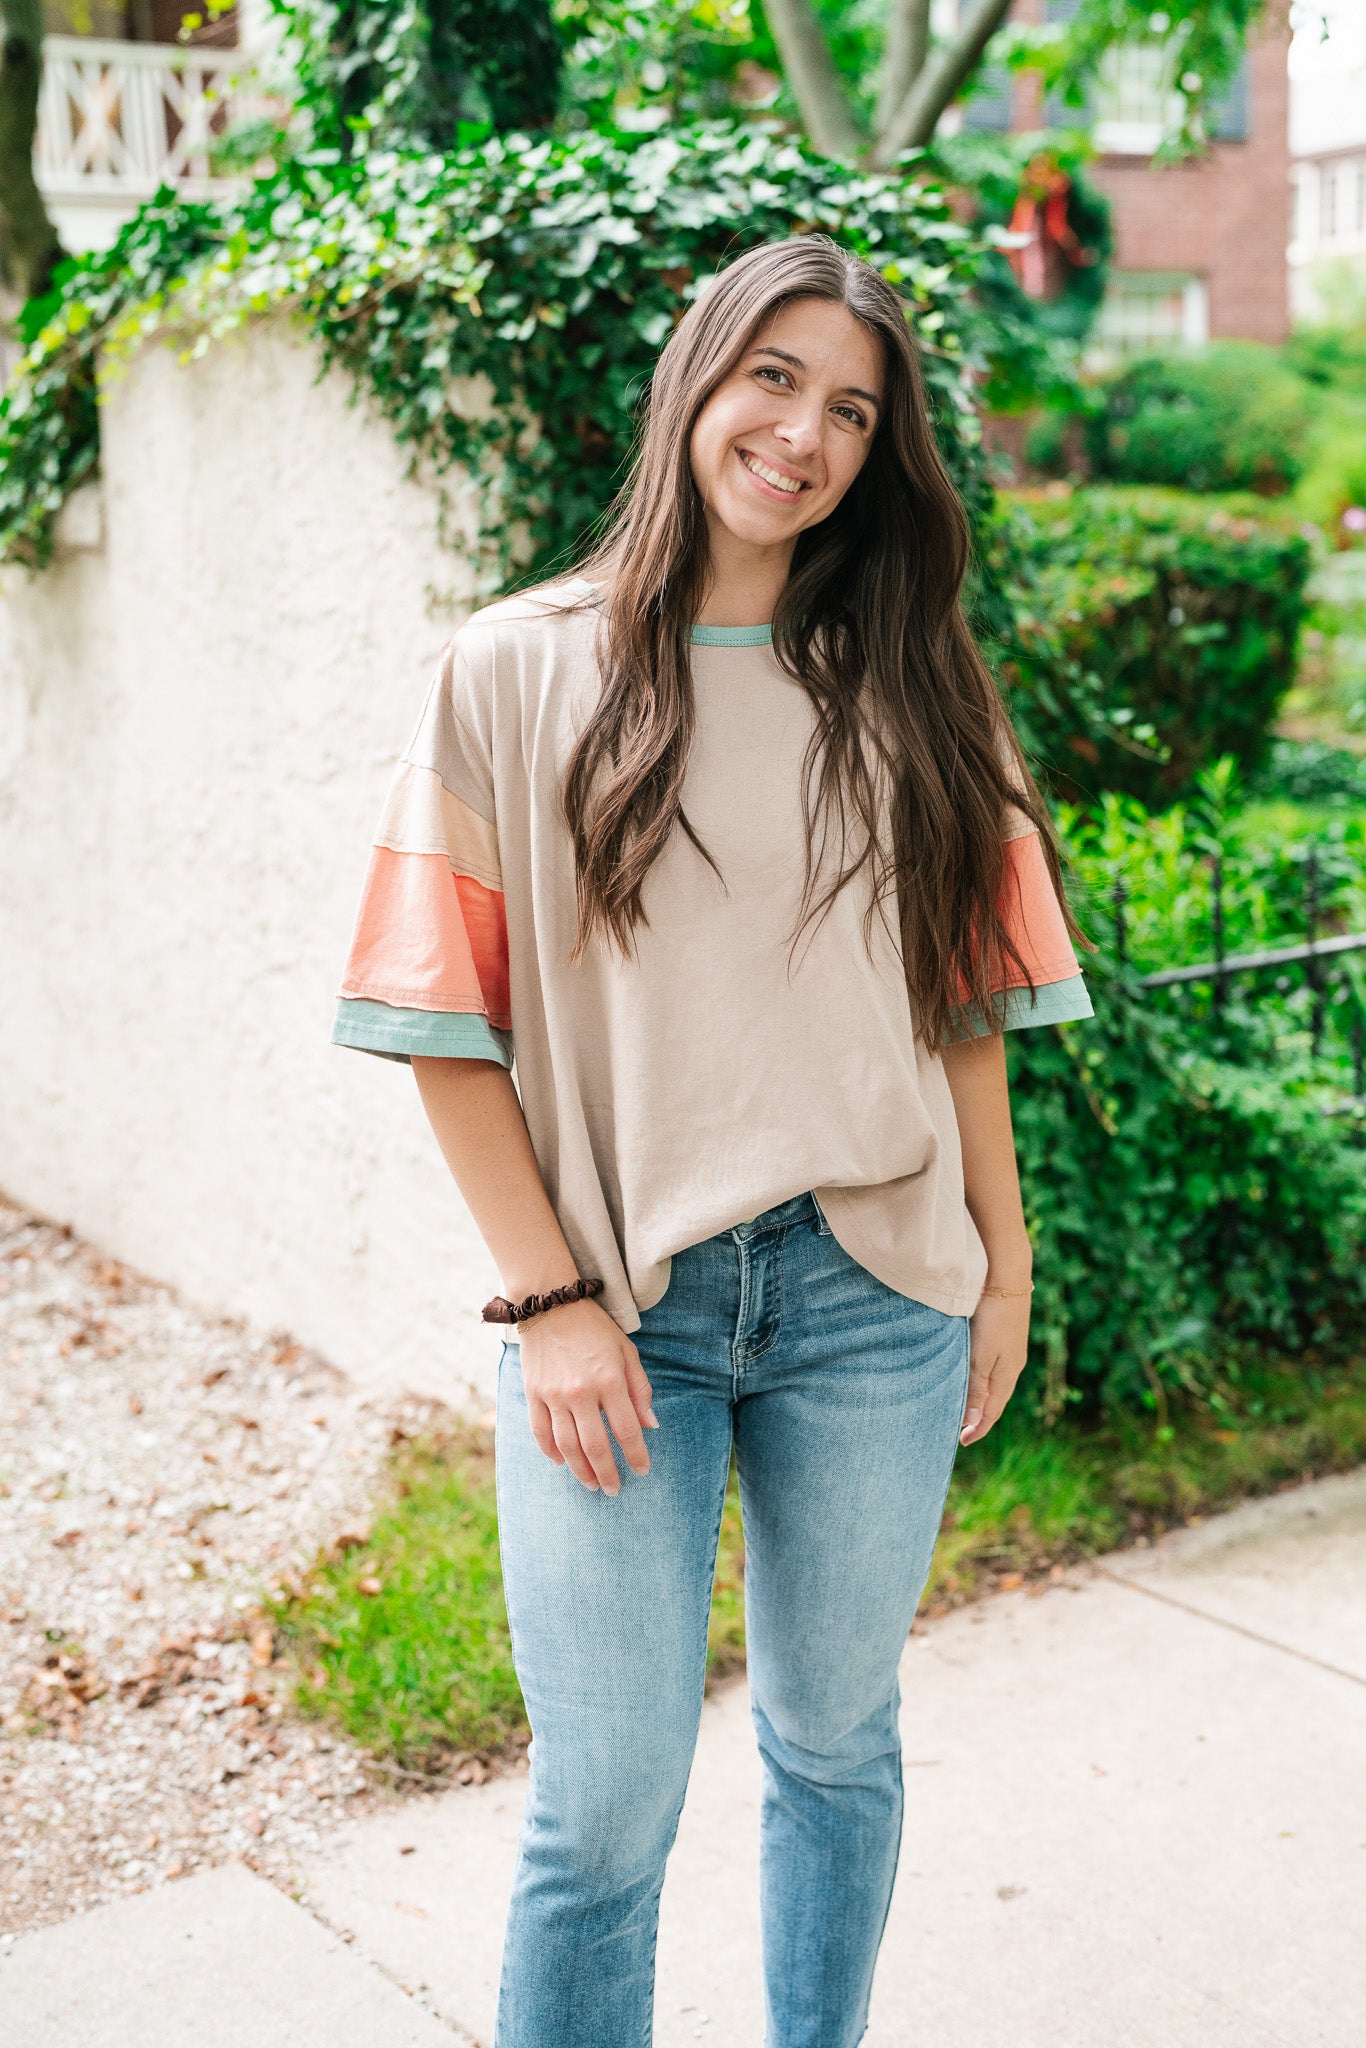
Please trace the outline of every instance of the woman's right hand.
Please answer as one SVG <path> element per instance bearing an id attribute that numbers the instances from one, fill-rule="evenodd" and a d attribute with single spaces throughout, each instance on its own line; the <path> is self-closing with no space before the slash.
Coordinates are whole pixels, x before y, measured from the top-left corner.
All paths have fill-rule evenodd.
<path id="1" fill-rule="evenodd" d="M 635 1347 L 614 1319 L 592 1297 L 547 1309 L 518 1327 L 522 1370 L 533 1438 L 543 1453 L 555 1464 L 565 1464 L 586 1488 L 614 1495 L 620 1490 L 620 1476 L 607 1431 L 609 1425 L 632 1471 L 643 1476 L 650 1468 L 642 1429 L 659 1427 L 651 1405 L 651 1387 Z"/>
<path id="2" fill-rule="evenodd" d="M 533 1289 L 549 1291 L 578 1277 L 576 1264 L 544 1186 L 514 1082 L 508 1070 L 492 1059 L 414 1055 L 412 1063 L 423 1105 L 443 1153 L 512 1300 L 521 1300 Z M 532 1433 L 541 1451 L 556 1464 L 566 1464 L 586 1488 L 617 1494 L 621 1480 L 603 1414 L 634 1473 L 644 1475 L 650 1467 L 641 1427 L 658 1427 L 651 1406 L 651 1388 L 635 1348 L 613 1317 L 591 1297 L 554 1306 L 512 1328 L 519 1346 Z"/>

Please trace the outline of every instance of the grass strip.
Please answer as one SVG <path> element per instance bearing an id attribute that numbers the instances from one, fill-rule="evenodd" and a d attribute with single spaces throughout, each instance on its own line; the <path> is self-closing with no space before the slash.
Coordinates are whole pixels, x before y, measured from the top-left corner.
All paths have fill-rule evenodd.
<path id="1" fill-rule="evenodd" d="M 383 1761 L 404 1771 L 434 1773 L 523 1747 L 529 1733 L 513 1666 L 499 1569 L 491 1434 L 454 1423 L 397 1444 L 369 1528 L 347 1532 L 307 1571 L 278 1588 L 266 1608 L 284 1648 L 294 1706 L 303 1714 L 330 1720 Z M 1160 1417 L 1125 1414 L 1091 1430 L 1065 1423 L 1049 1431 L 1019 1403 L 980 1446 L 959 1455 L 922 1609 L 933 1617 L 996 1586 L 1013 1585 L 1258 1495 L 1366 1463 L 1366 1358 L 1326 1367 L 1311 1358 L 1252 1367 L 1217 1391 L 1212 1405 Z M 709 1647 L 709 1676 L 714 1679 L 744 1664 L 743 1539 L 733 1475 L 718 1558 Z"/>

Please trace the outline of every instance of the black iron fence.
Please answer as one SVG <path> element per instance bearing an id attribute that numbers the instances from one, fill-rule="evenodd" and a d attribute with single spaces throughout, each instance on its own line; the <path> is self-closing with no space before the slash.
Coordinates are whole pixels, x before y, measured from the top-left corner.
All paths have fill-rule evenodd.
<path id="1" fill-rule="evenodd" d="M 1224 946 L 1225 922 L 1223 861 L 1217 852 L 1210 857 L 1212 881 L 1211 921 L 1214 952 L 1212 960 L 1171 967 L 1134 976 L 1134 986 L 1145 991 L 1190 984 L 1208 984 L 1216 1017 L 1224 1010 L 1228 985 L 1234 978 L 1301 968 L 1311 996 L 1310 1019 L 1311 1051 L 1316 1059 L 1322 1052 L 1330 1003 L 1345 997 L 1349 1016 L 1347 1031 L 1353 1078 L 1353 1093 L 1326 1107 L 1328 1113 L 1347 1113 L 1366 1108 L 1366 1007 L 1353 981 L 1341 969 L 1347 956 L 1366 951 L 1366 932 L 1320 934 L 1323 918 L 1317 855 L 1311 846 L 1306 856 L 1304 898 L 1306 937 L 1302 942 L 1245 953 L 1227 953 Z M 1116 877 L 1112 897 L 1116 953 L 1121 965 L 1129 962 L 1125 890 L 1122 878 Z"/>

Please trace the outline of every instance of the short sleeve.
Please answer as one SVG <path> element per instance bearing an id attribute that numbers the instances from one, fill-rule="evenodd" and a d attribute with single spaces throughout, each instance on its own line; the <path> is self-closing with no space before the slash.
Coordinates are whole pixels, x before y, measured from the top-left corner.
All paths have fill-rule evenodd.
<path id="1" fill-rule="evenodd" d="M 1002 827 L 1004 864 L 998 905 L 1005 929 L 1028 972 L 1028 978 L 1008 955 L 992 992 L 995 1022 L 1004 1030 L 1077 1020 L 1095 1014 L 1068 930 L 1037 827 L 1022 811 L 1008 804 Z M 960 1039 L 985 1035 L 993 1028 L 980 1003 L 963 1001 L 955 1005 L 950 1037 Z M 1003 737 L 1002 749 L 1010 771 L 1015 760 Z"/>
<path id="2" fill-rule="evenodd" d="M 509 1069 L 514 1063 L 507 930 L 493 791 L 491 738 L 469 662 L 458 640 L 451 642 L 432 681 L 416 731 L 394 773 L 374 839 L 333 1021 L 332 1042 L 404 1062 L 416 1056 L 487 1058 Z"/>

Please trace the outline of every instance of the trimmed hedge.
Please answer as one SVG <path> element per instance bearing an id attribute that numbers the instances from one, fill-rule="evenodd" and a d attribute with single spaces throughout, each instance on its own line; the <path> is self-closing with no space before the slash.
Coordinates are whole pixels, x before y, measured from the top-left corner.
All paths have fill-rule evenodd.
<path id="1" fill-rule="evenodd" d="M 1311 557 L 1302 534 L 1188 494 L 1094 489 L 1054 499 L 1016 497 L 1005 506 L 993 543 L 1016 613 L 1015 659 L 1005 665 L 1021 727 L 1048 765 L 1054 784 L 1075 801 L 1115 788 L 1160 805 L 1186 791 L 1201 768 L 1225 753 L 1251 772 L 1267 754 L 1272 724 L 1291 685 Z"/>
<path id="2" fill-rule="evenodd" d="M 1102 407 L 1087 420 L 1088 451 L 1095 476 L 1120 482 L 1160 484 L 1201 491 L 1251 490 L 1272 496 L 1289 490 L 1302 473 L 1310 416 L 1304 384 L 1271 349 L 1249 342 L 1222 342 L 1192 355 L 1146 357 L 1132 364 L 1104 386 Z"/>

